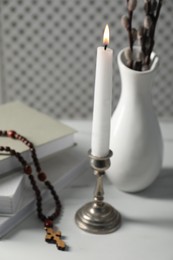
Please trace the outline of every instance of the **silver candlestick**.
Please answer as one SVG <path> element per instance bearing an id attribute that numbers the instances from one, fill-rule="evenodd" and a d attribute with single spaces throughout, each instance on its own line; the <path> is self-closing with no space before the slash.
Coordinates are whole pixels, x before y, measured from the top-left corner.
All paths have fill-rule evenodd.
<path id="1" fill-rule="evenodd" d="M 110 150 L 107 156 L 103 157 L 97 157 L 92 155 L 90 149 L 89 153 L 90 163 L 94 171 L 94 173 L 97 177 L 96 188 L 95 187 L 94 199 L 93 201 L 88 203 L 82 207 L 78 210 L 75 216 L 75 221 L 79 228 L 88 232 L 98 234 L 105 234 L 110 233 L 118 229 L 120 225 L 121 220 L 120 213 L 109 204 L 104 202 L 103 178 L 103 174 L 104 176 L 106 170 L 110 167 L 110 158 L 112 155 L 112 151 Z"/>

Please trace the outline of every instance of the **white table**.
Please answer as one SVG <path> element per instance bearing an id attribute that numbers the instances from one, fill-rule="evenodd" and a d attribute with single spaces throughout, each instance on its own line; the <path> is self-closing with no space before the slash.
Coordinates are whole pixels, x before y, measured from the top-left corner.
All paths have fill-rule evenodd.
<path id="1" fill-rule="evenodd" d="M 163 171 L 153 185 L 144 191 L 136 194 L 130 194 L 119 191 L 105 179 L 105 200 L 119 210 L 122 216 L 122 224 L 120 229 L 112 234 L 104 235 L 95 235 L 84 232 L 77 227 L 74 221 L 74 216 L 77 210 L 85 203 L 92 200 L 95 180 L 91 170 L 81 173 L 81 177 L 73 182 L 71 186 L 65 189 L 60 194 L 64 207 L 63 215 L 58 224 L 65 235 L 65 240 L 69 247 L 69 252 L 64 252 L 58 251 L 55 246 L 44 242 L 45 233 L 42 224 L 37 218 L 36 214 L 33 214 L 7 235 L 0 241 L 0 259 L 5 260 L 26 260 L 37 259 L 46 260 L 50 259 L 77 260 L 85 259 L 100 260 L 104 259 L 119 260 L 173 260 L 173 250 L 172 246 L 173 240 L 173 169 L 173 162 L 172 158 L 173 154 L 173 123 L 161 123 L 164 139 L 165 151 L 164 156 Z M 87 157 L 87 152 L 90 147 L 90 134 L 91 124 L 88 122 L 80 122 L 68 122 L 73 126 L 79 129 L 78 142 L 82 143 Z"/>

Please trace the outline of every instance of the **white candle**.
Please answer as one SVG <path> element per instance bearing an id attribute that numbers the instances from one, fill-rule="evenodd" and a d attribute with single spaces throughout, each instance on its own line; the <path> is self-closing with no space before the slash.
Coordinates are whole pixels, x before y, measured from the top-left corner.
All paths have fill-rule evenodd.
<path id="1" fill-rule="evenodd" d="M 92 134 L 91 141 L 91 151 L 92 155 L 96 156 L 101 157 L 107 156 L 109 151 L 110 127 L 111 114 L 112 96 L 112 64 L 113 50 L 107 47 L 109 40 L 109 30 L 108 26 L 106 26 L 103 39 L 103 42 L 105 46 L 97 48 L 96 72 L 95 79 L 94 103 L 93 114 Z"/>

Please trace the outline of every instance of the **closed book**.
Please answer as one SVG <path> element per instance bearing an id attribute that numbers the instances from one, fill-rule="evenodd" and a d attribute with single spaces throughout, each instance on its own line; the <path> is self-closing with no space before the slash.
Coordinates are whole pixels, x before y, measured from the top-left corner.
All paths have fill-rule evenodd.
<path id="1" fill-rule="evenodd" d="M 36 146 L 37 154 L 39 159 L 43 158 L 73 145 L 74 143 L 74 135 L 75 130 L 61 122 L 46 115 L 32 108 L 31 108 L 20 102 L 19 101 L 8 103 L 0 106 L 0 130 L 13 130 L 24 136 L 32 142 Z M 26 160 L 30 162 L 31 161 L 31 157 L 26 146 L 22 142 L 17 140 L 13 140 L 12 138 L 0 137 L 0 145 L 5 146 L 9 146 L 17 151 L 22 153 Z M 0 174 L 16 169 L 19 165 L 19 163 L 15 157 L 4 155 L 1 152 L 0 157 Z"/>
<path id="2" fill-rule="evenodd" d="M 0 214 L 6 215 L 13 214 L 17 209 L 22 196 L 22 191 L 24 187 L 24 176 L 19 172 L 14 172 L 11 174 L 9 174 L 1 176 L 0 181 Z"/>

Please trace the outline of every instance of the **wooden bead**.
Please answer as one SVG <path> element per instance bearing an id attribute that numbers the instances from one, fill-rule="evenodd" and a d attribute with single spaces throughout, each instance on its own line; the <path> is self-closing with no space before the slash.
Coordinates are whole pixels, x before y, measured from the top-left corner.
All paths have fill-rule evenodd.
<path id="1" fill-rule="evenodd" d="M 38 175 L 38 179 L 43 182 L 44 181 L 46 180 L 46 174 L 44 172 L 40 172 Z"/>
<path id="2" fill-rule="evenodd" d="M 8 130 L 10 131 L 7 131 L 7 136 L 13 138 L 15 138 L 16 132 L 12 130 Z"/>
<path id="3" fill-rule="evenodd" d="M 26 165 L 24 168 L 24 173 L 27 173 L 25 174 L 30 175 L 32 173 L 32 169 L 30 165 Z"/>
<path id="4" fill-rule="evenodd" d="M 44 223 L 44 226 L 47 227 L 53 227 L 53 221 L 49 219 L 46 219 Z"/>
<path id="5" fill-rule="evenodd" d="M 0 151 L 4 151 L 4 147 L 2 146 L 0 146 Z"/>
<path id="6" fill-rule="evenodd" d="M 11 151 L 10 147 L 7 146 L 6 148 L 5 146 L 5 150 L 8 152 L 9 152 Z"/>

